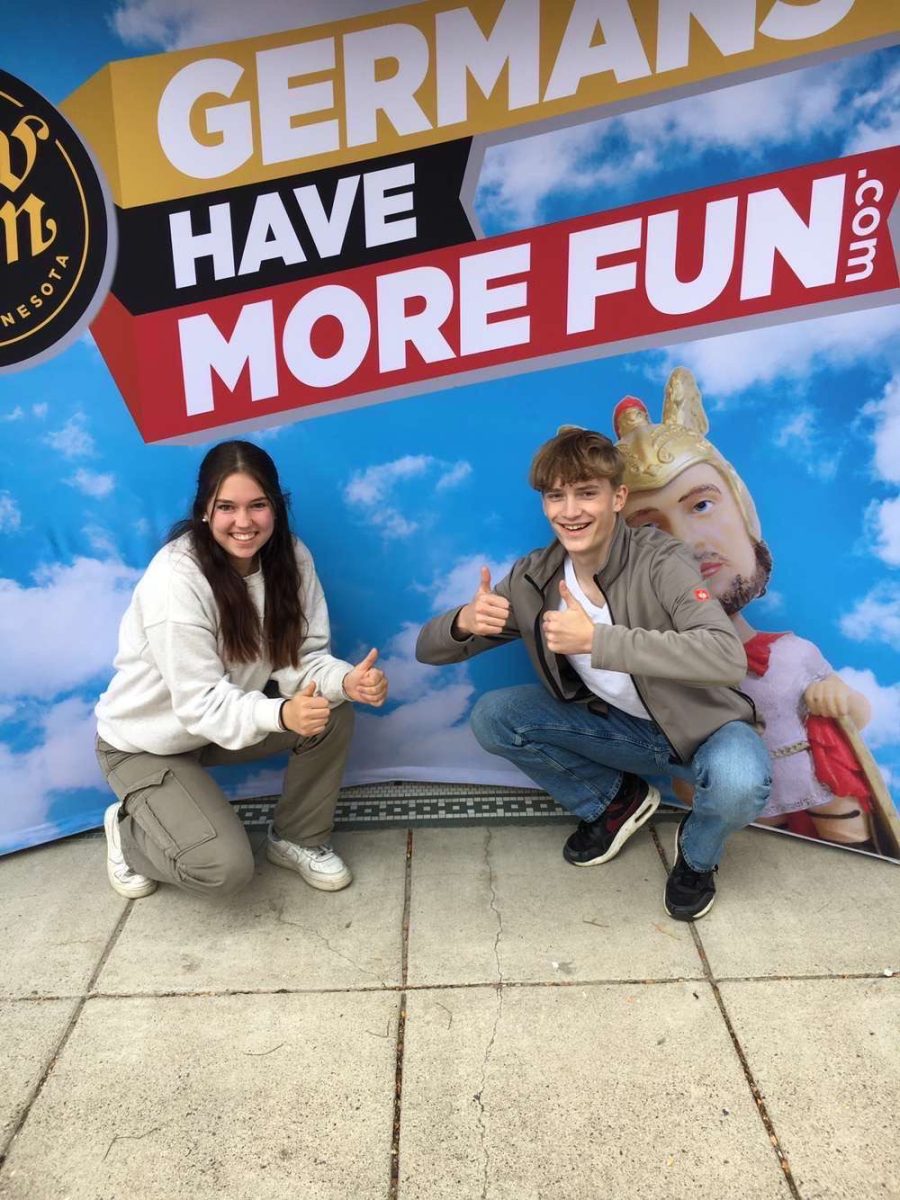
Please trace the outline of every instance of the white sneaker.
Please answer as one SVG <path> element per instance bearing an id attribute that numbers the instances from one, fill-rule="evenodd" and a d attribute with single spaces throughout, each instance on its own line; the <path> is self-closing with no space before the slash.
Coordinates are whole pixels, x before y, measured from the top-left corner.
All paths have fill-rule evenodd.
<path id="1" fill-rule="evenodd" d="M 115 802 L 106 809 L 104 816 L 104 826 L 107 842 L 107 873 L 110 884 L 116 892 L 129 899 L 142 898 L 154 892 L 158 886 L 157 882 L 134 871 L 126 863 L 122 852 L 119 831 L 118 813 L 120 808 L 119 802 Z"/>
<path id="2" fill-rule="evenodd" d="M 275 864 L 297 872 L 311 886 L 317 889 L 331 891 L 341 890 L 352 882 L 352 872 L 328 843 L 310 847 L 304 847 L 279 837 L 269 830 L 266 853 L 268 860 Z"/>

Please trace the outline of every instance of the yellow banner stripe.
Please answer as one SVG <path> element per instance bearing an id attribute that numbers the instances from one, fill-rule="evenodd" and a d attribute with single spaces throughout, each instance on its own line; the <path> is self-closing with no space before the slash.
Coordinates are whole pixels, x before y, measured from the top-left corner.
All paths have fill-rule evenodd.
<path id="1" fill-rule="evenodd" d="M 119 206 L 130 207 L 360 161 L 450 139 L 501 131 L 556 119 L 583 120 L 600 109 L 620 111 L 853 52 L 900 41 L 897 0 L 731 0 L 693 5 L 701 18 L 673 17 L 678 6 L 647 0 L 474 0 L 428 0 L 422 3 L 296 31 L 111 63 L 70 96 L 61 107 L 98 152 Z M 376 107 L 387 96 L 387 112 Z"/>

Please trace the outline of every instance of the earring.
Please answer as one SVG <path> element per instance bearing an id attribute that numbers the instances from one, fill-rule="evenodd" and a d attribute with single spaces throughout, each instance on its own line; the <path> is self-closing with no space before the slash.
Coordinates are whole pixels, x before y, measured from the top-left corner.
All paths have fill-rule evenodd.
<path id="1" fill-rule="evenodd" d="M 204 523 L 208 523 L 208 518 L 207 516 L 203 516 L 202 521 Z"/>

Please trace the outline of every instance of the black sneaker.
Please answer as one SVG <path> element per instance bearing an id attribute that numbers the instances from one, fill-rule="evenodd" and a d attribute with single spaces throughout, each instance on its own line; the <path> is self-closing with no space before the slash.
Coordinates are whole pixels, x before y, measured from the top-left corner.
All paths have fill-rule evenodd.
<path id="1" fill-rule="evenodd" d="M 711 908 L 715 899 L 715 887 L 714 876 L 718 868 L 714 867 L 706 871 L 696 871 L 687 864 L 681 852 L 681 836 L 683 828 L 690 814 L 679 823 L 676 835 L 675 852 L 675 862 L 666 884 L 664 902 L 668 914 L 675 919 L 686 921 L 696 920 L 705 915 Z"/>
<path id="2" fill-rule="evenodd" d="M 607 862 L 618 853 L 633 833 L 650 818 L 660 803 L 659 791 L 637 776 L 625 773 L 618 792 L 604 811 L 593 822 L 582 821 L 563 847 L 563 857 L 570 863 L 577 866 L 595 865 Z"/>

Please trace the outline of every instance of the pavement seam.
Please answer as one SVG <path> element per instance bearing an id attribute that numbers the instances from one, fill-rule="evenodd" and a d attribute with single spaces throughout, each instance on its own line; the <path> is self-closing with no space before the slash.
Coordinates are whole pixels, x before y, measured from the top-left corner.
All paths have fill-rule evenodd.
<path id="1" fill-rule="evenodd" d="M 187 991 L 171 990 L 132 992 L 92 992 L 90 999 L 128 1000 L 133 999 L 199 999 L 223 996 L 261 996 L 278 995 L 323 996 L 339 994 L 374 994 L 380 992 L 434 992 L 448 990 L 473 990 L 497 987 L 496 981 L 483 980 L 464 983 L 441 982 L 405 985 L 385 983 L 381 986 L 336 986 L 329 988 L 214 989 Z M 701 974 L 653 978 L 640 977 L 613 979 L 604 978 L 588 979 L 576 978 L 552 980 L 503 980 L 503 989 L 550 988 L 659 986 L 681 983 L 708 982 L 707 975 Z M 869 973 L 847 973 L 757 976 L 717 976 L 717 984 L 791 982 L 844 981 L 867 980 L 885 982 L 883 970 Z M 30 1004 L 79 999 L 81 994 L 54 994 L 0 997 L 0 1004 Z M 895 975 L 893 986 L 900 986 L 900 975 Z"/>
<path id="2" fill-rule="evenodd" d="M 482 1183 L 481 1200 L 486 1200 L 490 1170 L 490 1157 L 487 1147 L 483 1094 L 487 1080 L 487 1072 L 503 1010 L 504 982 L 499 952 L 499 944 L 503 931 L 502 914 L 496 903 L 496 893 L 493 864 L 491 857 L 492 830 L 488 828 L 486 832 L 485 847 L 485 860 L 488 871 L 488 879 L 490 890 L 490 907 L 497 919 L 497 930 L 494 938 L 493 949 L 498 976 L 498 980 L 495 986 L 497 1002 L 492 1029 L 484 1054 L 479 1089 L 473 1097 L 478 1105 L 478 1125 L 482 1154 Z"/>
<path id="3" fill-rule="evenodd" d="M 405 986 L 382 981 L 380 988 L 373 985 L 309 989 L 300 988 L 250 989 L 213 989 L 189 991 L 113 992 L 94 991 L 90 998 L 119 999 L 228 996 L 233 995 L 325 995 L 349 992 L 363 994 L 379 991 L 425 991 L 481 988 L 495 986 L 490 980 L 462 983 L 409 984 Z M 505 980 L 505 988 L 538 987 L 612 986 L 657 985 L 684 982 L 706 982 L 706 977 L 702 973 L 698 975 L 683 975 L 657 978 L 525 980 Z M 844 972 L 716 977 L 719 984 L 784 982 L 847 981 L 859 980 L 882 981 L 887 978 L 883 969 L 866 972 Z M 81 992 L 30 994 L 26 996 L 0 995 L 0 1004 L 33 1004 L 81 998 Z M 895 986 L 900 986 L 900 974 L 894 973 Z"/>
<path id="4" fill-rule="evenodd" d="M 396 1200 L 399 1187 L 400 1137 L 402 1114 L 402 1094 L 407 1008 L 407 994 L 409 927 L 411 902 L 411 884 L 414 837 L 413 828 L 408 828 L 407 835 L 404 888 L 404 898 L 401 928 L 401 971 L 400 998 L 395 1056 L 395 1082 L 388 1200 Z M 396 990 L 388 987 L 383 990 Z"/>
<path id="5" fill-rule="evenodd" d="M 135 900 L 129 900 L 110 935 L 93 971 L 90 976 L 82 992 L 78 994 L 78 1000 L 67 1024 L 40 1077 L 25 1100 L 18 1118 L 5 1139 L 0 1144 L 0 1175 L 5 1166 L 11 1146 L 27 1120 L 29 1114 L 53 1068 L 63 1052 L 88 1000 L 92 998 L 92 987 L 99 976 L 120 936 L 131 913 Z"/>
<path id="6" fill-rule="evenodd" d="M 786 1183 L 794 1200 L 803 1200 L 792 1173 L 787 1156 L 783 1149 L 763 1097 L 729 1014 L 707 956 L 695 921 L 687 922 L 694 944 L 702 965 L 706 981 L 710 987 L 732 1045 L 741 1067 L 759 1116 L 774 1152 Z M 671 868 L 657 832 L 654 828 L 651 835 L 667 873 Z"/>
<path id="7" fill-rule="evenodd" d="M 169 990 L 138 992 L 94 992 L 91 997 L 116 1000 L 125 999 L 209 998 L 223 996 L 317 995 L 354 994 L 366 995 L 384 992 L 435 992 L 449 990 L 473 990 L 497 987 L 497 981 L 488 979 L 464 983 L 437 982 L 426 984 L 384 984 L 381 988 L 373 985 L 356 987 L 337 985 L 325 988 L 209 989 L 190 991 Z M 636 985 L 661 985 L 689 982 L 705 982 L 705 975 L 700 974 L 688 976 L 683 975 L 657 979 L 640 978 L 618 979 L 510 980 L 503 981 L 503 988 L 563 988 L 611 986 L 632 987 Z M 40 1000 L 73 998 L 49 996 Z"/>

